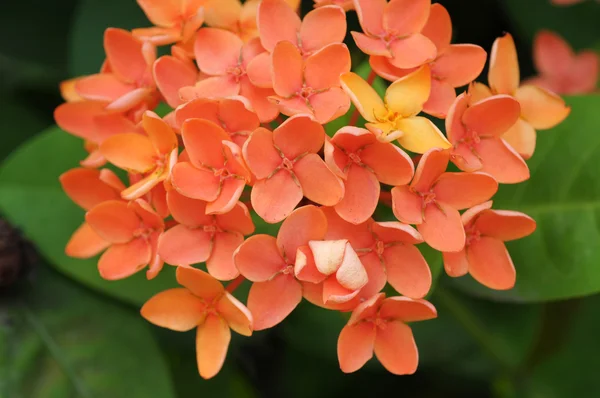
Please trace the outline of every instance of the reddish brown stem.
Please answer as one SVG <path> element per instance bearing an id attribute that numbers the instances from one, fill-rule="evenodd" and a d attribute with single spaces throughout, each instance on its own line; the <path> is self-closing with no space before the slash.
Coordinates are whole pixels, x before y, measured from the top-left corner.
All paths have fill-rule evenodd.
<path id="1" fill-rule="evenodd" d="M 284 121 L 281 115 L 279 115 L 275 120 L 276 123 L 281 124 L 284 122 Z"/>
<path id="2" fill-rule="evenodd" d="M 359 118 L 360 113 L 359 113 L 358 109 L 355 109 L 349 121 L 349 126 L 356 126 L 357 123 Z M 374 81 L 377 76 L 375 72 L 371 69 L 371 70 L 366 80 L 369 85 L 372 85 Z"/>
<path id="3" fill-rule="evenodd" d="M 245 278 L 241 275 L 240 275 L 232 281 L 226 286 L 226 291 L 230 292 L 228 293 L 233 293 L 245 280 Z"/>
<path id="4" fill-rule="evenodd" d="M 377 76 L 375 72 L 371 69 L 371 70 L 366 80 L 369 85 L 372 85 L 374 81 Z"/>

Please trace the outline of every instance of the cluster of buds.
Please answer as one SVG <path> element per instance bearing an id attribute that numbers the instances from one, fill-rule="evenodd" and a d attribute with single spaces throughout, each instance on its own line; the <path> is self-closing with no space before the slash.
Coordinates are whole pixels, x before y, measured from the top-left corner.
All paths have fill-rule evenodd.
<path id="1" fill-rule="evenodd" d="M 474 83 L 488 58 L 481 46 L 451 43 L 452 25 L 446 8 L 429 0 L 322 0 L 301 20 L 294 0 L 201 0 L 189 1 L 137 0 L 154 26 L 130 31 L 108 28 L 103 39 L 107 58 L 99 73 L 70 80 L 61 86 L 65 101 L 54 114 L 59 127 L 84 140 L 89 156 L 59 178 L 66 192 L 86 212 L 85 221 L 68 242 L 66 253 L 82 259 L 101 254 L 97 268 L 105 280 L 122 280 L 146 268 L 147 279 L 155 278 L 165 263 L 177 267 L 177 280 L 183 287 L 158 293 L 141 308 L 142 317 L 157 325 L 179 331 L 197 329 L 197 353 L 200 376 L 210 378 L 222 368 L 232 330 L 246 336 L 281 323 L 305 299 L 319 307 L 352 313 L 338 340 L 338 356 L 343 372 L 357 371 L 374 353 L 386 369 L 395 374 L 411 374 L 417 369 L 418 355 L 409 322 L 436 318 L 436 309 L 425 299 L 433 283 L 430 268 L 416 245 L 424 243 L 443 253 L 445 271 L 453 278 L 467 274 L 491 289 L 511 289 L 517 274 L 503 242 L 531 235 L 537 224 L 520 212 L 492 209 L 491 199 L 501 184 L 521 183 L 530 177 L 526 159 L 534 154 L 537 131 L 561 123 L 570 110 L 559 96 L 532 84 L 520 85 L 516 48 L 510 34 L 497 39 L 491 51 L 488 84 Z M 351 32 L 357 46 L 368 55 L 372 71 L 367 81 L 351 71 L 351 57 L 346 44 L 346 12 L 356 10 L 363 32 Z M 277 237 L 254 233 L 253 214 L 267 223 L 281 223 Z M 348 114 L 353 103 L 356 110 L 348 125 L 328 137 L 324 125 Z M 252 282 L 246 306 L 230 294 L 245 280 Z M 378 205 L 392 207 L 395 221 L 372 219 Z M 382 99 L 371 85 L 377 75 L 391 82 Z M 174 109 L 162 118 L 153 112 L 161 101 Z M 445 119 L 445 134 L 423 113 Z M 157 56 L 156 46 L 171 45 L 171 55 Z M 388 283 L 399 295 L 386 298 L 382 292 Z M 127 172 L 127 184 L 120 179 L 114 168 Z M 468 90 L 457 96 L 455 88 L 468 85 Z M 451 162 L 459 171 L 447 171 Z M 207 273 L 196 266 L 205 262 Z"/>

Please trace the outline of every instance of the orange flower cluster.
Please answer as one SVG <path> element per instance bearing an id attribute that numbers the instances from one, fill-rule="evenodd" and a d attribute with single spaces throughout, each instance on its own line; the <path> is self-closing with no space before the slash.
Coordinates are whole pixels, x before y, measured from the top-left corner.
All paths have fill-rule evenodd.
<path id="1" fill-rule="evenodd" d="M 535 230 L 535 222 L 523 213 L 490 209 L 499 184 L 520 183 L 530 178 L 525 160 L 534 154 L 536 130 L 551 128 L 570 113 L 560 97 L 533 84 L 520 85 L 516 50 L 510 34 L 496 40 L 490 55 L 489 87 L 473 81 L 483 69 L 487 52 L 472 44 L 451 44 L 452 26 L 447 10 L 429 0 L 320 0 L 302 20 L 296 12 L 297 1 L 273 0 L 172 0 L 137 0 L 154 26 L 130 31 L 108 28 L 103 39 L 107 58 L 99 73 L 66 81 L 61 87 L 66 102 L 56 109 L 55 118 L 62 129 L 84 140 L 89 157 L 59 178 L 68 196 L 86 211 L 85 221 L 70 240 L 65 251 L 72 257 L 87 258 L 101 253 L 97 268 L 105 280 L 124 279 L 145 268 L 148 279 L 154 278 L 166 263 L 177 267 L 178 288 L 159 293 L 142 306 L 142 316 L 157 325 L 179 331 L 196 329 L 199 375 L 209 379 L 222 368 L 232 330 L 244 335 L 280 324 L 303 299 L 321 307 L 352 313 L 338 340 L 338 356 L 343 372 L 357 371 L 374 355 L 394 375 L 415 372 L 419 355 L 408 323 L 437 317 L 435 308 L 424 299 L 433 283 L 430 268 L 416 245 L 424 243 L 443 253 L 445 270 L 452 277 L 468 274 L 491 289 L 510 289 L 515 283 L 515 269 L 503 242 L 527 236 Z M 352 72 L 349 48 L 344 44 L 347 10 L 357 11 L 363 32 L 351 32 L 357 46 L 369 56 L 373 72 L 392 82 L 382 100 L 368 82 Z M 329 137 L 323 125 L 348 113 L 352 102 L 367 123 L 350 123 Z M 252 214 L 268 223 L 282 223 L 276 237 L 255 233 Z M 246 307 L 230 294 L 244 279 L 252 282 Z M 397 221 L 373 220 L 377 206 L 391 206 Z M 446 134 L 420 113 L 445 118 Z M 163 101 L 174 109 L 162 118 L 152 111 Z M 401 296 L 386 298 L 382 291 L 387 283 Z M 171 45 L 171 55 L 157 56 L 157 46 Z M 121 169 L 129 176 L 126 184 L 112 170 Z M 467 91 L 457 96 L 455 88 L 470 84 Z M 194 267 L 205 262 L 208 273 Z M 451 162 L 461 171 L 447 171 Z M 226 288 L 218 281 L 233 281 Z"/>

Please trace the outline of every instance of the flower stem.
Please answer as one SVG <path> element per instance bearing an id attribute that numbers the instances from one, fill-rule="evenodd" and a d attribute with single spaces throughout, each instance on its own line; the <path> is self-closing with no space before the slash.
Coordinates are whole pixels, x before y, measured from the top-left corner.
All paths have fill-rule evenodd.
<path id="1" fill-rule="evenodd" d="M 232 281 L 226 286 L 226 291 L 230 292 L 228 293 L 233 293 L 245 280 L 245 278 L 241 275 L 240 275 Z"/>

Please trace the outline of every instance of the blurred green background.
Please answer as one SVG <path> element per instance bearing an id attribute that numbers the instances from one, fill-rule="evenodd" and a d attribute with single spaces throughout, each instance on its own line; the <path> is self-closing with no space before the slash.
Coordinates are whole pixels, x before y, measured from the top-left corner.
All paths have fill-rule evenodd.
<path id="1" fill-rule="evenodd" d="M 0 187 L 0 215 L 17 229 L 0 223 L 0 398 L 127 397 L 240 397 L 358 397 L 393 396 L 424 397 L 600 397 L 600 386 L 595 378 L 600 370 L 600 173 L 600 99 L 598 94 L 566 98 L 574 111 L 559 127 L 539 134 L 537 151 L 530 162 L 531 180 L 517 186 L 503 187 L 495 199 L 495 207 L 525 211 L 538 221 L 538 229 L 533 236 L 509 245 L 519 276 L 513 291 L 500 293 L 476 286 L 468 277 L 454 282 L 442 275 L 440 256 L 427 257 L 438 279 L 430 299 L 438 307 L 439 319 L 413 325 L 420 354 L 420 368 L 413 377 L 390 376 L 375 360 L 356 374 L 344 375 L 338 368 L 335 343 L 346 318 L 303 303 L 283 324 L 245 339 L 235 334 L 223 371 L 212 381 L 202 381 L 196 371 L 193 335 L 165 331 L 146 323 L 137 312 L 142 303 L 154 293 L 175 284 L 171 266 L 150 283 L 141 275 L 119 282 L 105 282 L 98 276 L 94 260 L 84 261 L 67 258 L 62 250 L 69 236 L 83 219 L 83 213 L 62 193 L 56 177 L 65 170 L 76 167 L 83 154 L 81 142 L 53 127 L 52 111 L 61 101 L 57 85 L 65 78 L 97 72 L 103 59 L 102 34 L 107 26 L 130 28 L 150 25 L 134 0 L 4 1 L 0 9 Z M 522 77 L 533 75 L 531 50 L 533 35 L 541 28 L 558 32 L 577 49 L 593 48 L 600 52 L 600 5 L 593 1 L 566 8 L 553 7 L 548 0 L 442 0 L 454 20 L 454 43 L 476 43 L 489 51 L 495 37 L 511 31 L 518 46 Z M 358 30 L 355 13 L 349 12 L 349 30 Z M 303 1 L 304 13 L 312 7 L 312 1 Z"/>

